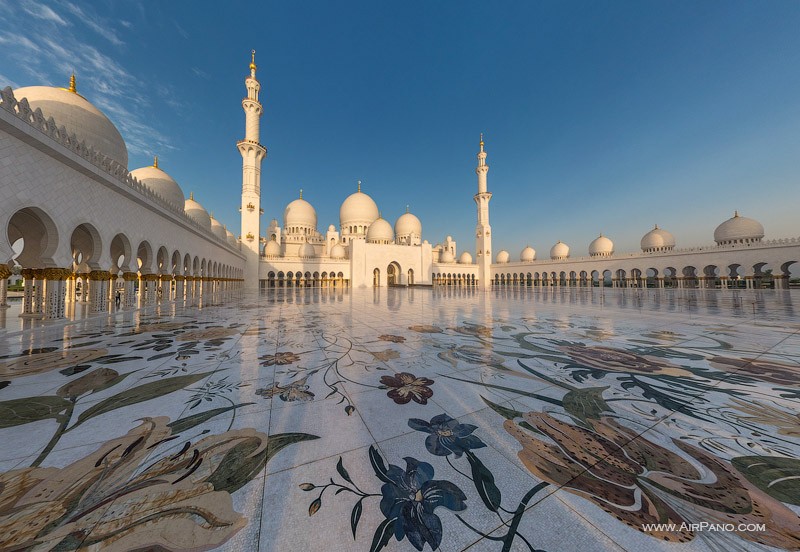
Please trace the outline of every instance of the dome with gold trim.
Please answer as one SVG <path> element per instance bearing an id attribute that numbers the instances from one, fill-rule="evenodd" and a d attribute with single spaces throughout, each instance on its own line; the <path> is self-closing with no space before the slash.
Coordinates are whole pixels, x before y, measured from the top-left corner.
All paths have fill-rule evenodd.
<path id="1" fill-rule="evenodd" d="M 380 216 L 369 226 L 366 238 L 368 243 L 388 244 L 394 242 L 394 232 L 390 223 L 381 217 Z"/>
<path id="2" fill-rule="evenodd" d="M 379 213 L 377 205 L 371 197 L 361 191 L 361 186 L 359 182 L 358 191 L 347 197 L 340 207 L 340 225 L 344 231 L 345 227 L 352 224 L 369 225 L 379 218 Z"/>
<path id="3" fill-rule="evenodd" d="M 317 215 L 314 207 L 303 198 L 301 189 L 299 198 L 294 200 L 287 205 L 284 212 L 284 227 L 289 233 L 289 229 L 295 227 L 304 227 L 316 231 L 317 225 Z"/>
<path id="4" fill-rule="evenodd" d="M 759 222 L 753 219 L 739 215 L 737 210 L 732 217 L 721 224 L 714 230 L 714 239 L 718 245 L 743 244 L 755 243 L 760 242 L 764 235 L 764 228 Z"/>
<path id="5" fill-rule="evenodd" d="M 569 258 L 569 246 L 560 241 L 559 241 L 550 249 L 550 256 L 552 260 L 563 260 Z"/>
<path id="6" fill-rule="evenodd" d="M 135 177 L 144 185 L 149 188 L 170 203 L 181 209 L 184 207 L 185 197 L 184 193 L 176 181 L 158 166 L 158 157 L 156 157 L 152 166 L 142 167 L 131 171 L 131 176 Z"/>
<path id="7" fill-rule="evenodd" d="M 193 193 L 190 193 L 190 197 L 184 201 L 184 209 L 187 215 L 194 220 L 201 226 L 210 231 L 212 230 L 211 219 L 208 213 L 193 197 Z"/>
<path id="8" fill-rule="evenodd" d="M 57 127 L 64 127 L 69 135 L 75 134 L 79 142 L 83 141 L 86 145 L 107 156 L 127 169 L 128 165 L 128 153 L 126 145 L 119 131 L 106 115 L 77 92 L 74 75 L 72 76 L 69 89 L 46 86 L 34 86 L 22 87 L 14 90 L 14 95 L 17 100 L 26 99 L 33 110 L 40 108 L 45 119 L 52 117 Z"/>

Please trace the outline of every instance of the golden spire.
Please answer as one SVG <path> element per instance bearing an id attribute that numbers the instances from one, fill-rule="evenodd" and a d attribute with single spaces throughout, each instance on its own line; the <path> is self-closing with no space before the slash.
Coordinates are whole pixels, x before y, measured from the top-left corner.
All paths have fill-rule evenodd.
<path id="1" fill-rule="evenodd" d="M 302 199 L 303 199 L 303 191 L 301 188 L 299 191 L 299 198 Z"/>
<path id="2" fill-rule="evenodd" d="M 411 212 L 409 210 L 409 206 L 407 203 L 406 208 L 406 213 L 407 213 Z"/>
<path id="3" fill-rule="evenodd" d="M 480 146 L 482 152 L 484 147 L 483 133 L 480 133 L 480 140 L 479 144 Z"/>
<path id="4" fill-rule="evenodd" d="M 190 200 L 194 200 L 193 196 L 193 192 L 190 192 L 189 200 L 190 198 Z"/>
<path id="5" fill-rule="evenodd" d="M 74 73 L 73 71 L 70 78 L 68 91 L 72 92 L 77 94 L 76 85 L 76 78 Z"/>
<path id="6" fill-rule="evenodd" d="M 159 168 L 158 163 L 158 157 L 156 154 L 154 157 L 153 167 L 155 168 Z"/>
<path id="7" fill-rule="evenodd" d="M 250 69 L 252 70 L 256 70 L 257 67 L 255 63 L 255 55 L 256 51 L 255 50 L 251 50 L 251 62 L 249 66 Z"/>
<path id="8" fill-rule="evenodd" d="M 360 192 L 361 192 L 361 182 L 362 181 L 358 180 L 357 185 L 357 191 Z"/>
<path id="9" fill-rule="evenodd" d="M 734 218 L 738 217 L 740 216 L 738 210 L 735 210 Z"/>

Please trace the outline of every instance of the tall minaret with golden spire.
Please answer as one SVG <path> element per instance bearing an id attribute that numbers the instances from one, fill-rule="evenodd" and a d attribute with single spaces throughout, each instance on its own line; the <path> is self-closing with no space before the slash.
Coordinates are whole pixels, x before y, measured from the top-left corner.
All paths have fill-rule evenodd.
<path id="1" fill-rule="evenodd" d="M 244 273 L 244 288 L 258 289 L 259 283 L 260 213 L 261 215 L 260 196 L 261 164 L 267 153 L 266 149 L 260 142 L 260 119 L 263 109 L 259 99 L 260 84 L 256 78 L 255 50 L 252 50 L 248 76 L 244 79 L 248 95 L 241 101 L 246 118 L 245 138 L 236 144 L 243 158 L 242 197 L 241 210 L 241 236 L 242 250 L 246 256 L 246 265 Z"/>
<path id="2" fill-rule="evenodd" d="M 491 228 L 489 222 L 489 203 L 493 193 L 487 191 L 487 175 L 489 167 L 486 163 L 487 154 L 484 150 L 483 134 L 481 134 L 479 145 L 480 150 L 477 155 L 478 165 L 476 169 L 478 180 L 478 193 L 473 196 L 477 206 L 476 247 L 476 252 L 478 268 L 478 287 L 488 291 L 491 287 L 491 279 L 490 270 L 492 255 L 492 249 Z"/>

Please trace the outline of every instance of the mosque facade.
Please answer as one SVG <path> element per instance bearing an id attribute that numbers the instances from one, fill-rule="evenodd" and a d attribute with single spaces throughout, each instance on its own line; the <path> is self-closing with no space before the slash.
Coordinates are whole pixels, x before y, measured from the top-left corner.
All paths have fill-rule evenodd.
<path id="1" fill-rule="evenodd" d="M 679 250 L 671 233 L 657 226 L 642 237 L 640 253 L 616 253 L 611 238 L 601 235 L 589 244 L 589 257 L 571 257 L 569 245 L 557 242 L 544 260 L 529 245 L 513 261 L 508 251 L 493 252 L 490 220 L 487 153 L 481 136 L 477 158 L 475 253 L 459 252 L 451 236 L 434 245 L 424 239 L 422 221 L 408 210 L 393 223 L 384 219 L 375 201 L 360 186 L 341 203 L 338 223 L 320 232 L 315 208 L 301 194 L 284 208 L 282 219 L 263 224 L 261 173 L 268 149 L 260 142 L 260 119 L 263 111 L 254 53 L 245 80 L 245 134 L 236 145 L 242 157 L 241 227 L 238 236 L 218 221 L 157 163 L 129 171 L 127 146 L 111 120 L 78 93 L 74 75 L 68 88 L 37 86 L 0 90 L 0 226 L 7 234 L 0 242 L 0 305 L 6 306 L 6 280 L 13 271 L 20 271 L 25 287 L 22 315 L 34 318 L 62 318 L 76 302 L 87 302 L 94 311 L 105 312 L 119 291 L 125 308 L 162 301 L 208 300 L 228 290 L 291 287 L 473 286 L 485 290 L 498 286 L 584 286 L 706 288 L 787 288 L 791 264 L 800 261 L 800 238 L 766 239 L 762 224 L 737 213 L 716 228 L 713 245 Z"/>

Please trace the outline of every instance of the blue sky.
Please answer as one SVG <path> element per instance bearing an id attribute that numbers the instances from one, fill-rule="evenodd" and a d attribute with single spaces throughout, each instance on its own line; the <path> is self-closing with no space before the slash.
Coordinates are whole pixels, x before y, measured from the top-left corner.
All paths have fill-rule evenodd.
<path id="1" fill-rule="evenodd" d="M 675 234 L 679 248 L 712 243 L 713 228 L 737 210 L 764 223 L 768 238 L 800 236 L 800 3 L 791 1 L 615 2 L 344 2 L 66 2 L 62 1 L 0 2 L 0 86 L 65 85 L 74 68 L 80 92 L 109 116 L 127 140 L 131 169 L 152 163 L 152 157 L 221 221 L 237 232 L 242 163 L 234 143 L 245 134 L 241 102 L 250 49 L 257 49 L 258 77 L 262 84 L 262 141 L 270 150 L 261 175 L 265 227 L 301 189 L 317 210 L 320 230 L 338 222 L 338 207 L 359 181 L 392 223 L 409 206 L 423 221 L 423 237 L 435 244 L 451 233 L 461 250 L 474 251 L 476 155 L 479 132 L 486 135 L 495 252 L 507 248 L 514 259 L 527 243 L 543 258 L 558 239 L 568 243 L 578 256 L 600 232 L 614 239 L 617 252 L 638 250 L 640 237 L 656 223 Z"/>

